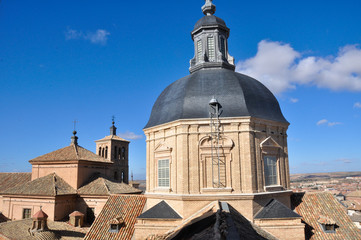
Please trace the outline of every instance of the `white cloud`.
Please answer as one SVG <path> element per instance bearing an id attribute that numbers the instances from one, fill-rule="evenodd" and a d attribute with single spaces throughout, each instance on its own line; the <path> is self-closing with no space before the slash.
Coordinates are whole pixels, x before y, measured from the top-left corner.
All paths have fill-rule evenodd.
<path id="1" fill-rule="evenodd" d="M 326 119 L 321 119 L 323 120 L 319 120 L 317 123 L 317 125 L 320 125 L 325 124 L 329 121 Z"/>
<path id="2" fill-rule="evenodd" d="M 118 136 L 123 138 L 126 139 L 134 140 L 143 138 L 143 135 L 138 135 L 133 132 L 127 131 L 124 133 L 122 133 L 118 134 Z"/>
<path id="3" fill-rule="evenodd" d="M 318 87 L 336 90 L 361 91 L 361 49 L 356 45 L 348 45 L 340 49 L 336 57 L 330 56 L 325 58 L 312 56 L 307 57 L 303 57 L 301 53 L 296 51 L 288 44 L 263 40 L 258 45 L 258 52 L 254 57 L 238 62 L 236 66 L 237 71 L 251 76 L 257 79 L 266 85 L 273 93 L 278 94 L 290 89 L 294 89 L 298 85 L 315 85 Z"/>
<path id="4" fill-rule="evenodd" d="M 103 45 L 107 43 L 108 37 L 111 34 L 107 31 L 102 29 L 98 29 L 97 31 L 93 33 L 91 32 L 86 35 L 85 38 L 86 39 L 90 40 L 93 43 L 97 44 L 101 44 Z"/>
<path id="5" fill-rule="evenodd" d="M 354 105 L 354 108 L 361 108 L 361 103 L 360 102 L 356 102 Z"/>
<path id="6" fill-rule="evenodd" d="M 343 124 L 340 122 L 330 122 L 326 119 L 321 119 L 323 120 L 320 120 L 315 124 L 319 125 L 317 126 L 327 124 L 327 126 L 331 127 L 333 126 Z"/>
<path id="7" fill-rule="evenodd" d="M 91 43 L 104 45 L 107 43 L 108 37 L 110 34 L 109 32 L 103 29 L 99 29 L 94 32 L 82 33 L 84 32 L 72 29 L 68 29 L 65 33 L 65 38 L 66 40 L 81 39 L 90 41 Z"/>
<path id="8" fill-rule="evenodd" d="M 293 103 L 297 103 L 299 100 L 300 99 L 294 98 L 290 98 L 290 101 Z"/>

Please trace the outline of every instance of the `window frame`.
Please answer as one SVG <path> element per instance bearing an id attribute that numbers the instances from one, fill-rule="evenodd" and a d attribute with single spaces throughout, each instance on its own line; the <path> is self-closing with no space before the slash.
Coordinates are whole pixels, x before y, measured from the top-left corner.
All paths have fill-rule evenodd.
<path id="1" fill-rule="evenodd" d="M 22 219 L 28 219 L 32 217 L 31 214 L 32 216 L 31 212 L 32 214 L 32 209 L 30 208 L 23 208 L 22 215 Z M 29 217 L 26 217 L 27 216 Z"/>
<path id="2" fill-rule="evenodd" d="M 264 186 L 266 187 L 279 186 L 280 184 L 278 164 L 279 166 L 279 160 L 277 156 L 275 155 L 264 155 L 263 157 L 264 181 Z M 267 170 L 269 170 L 265 168 L 271 165 L 267 164 L 266 159 L 270 159 L 274 160 L 274 163 L 272 167 L 272 174 L 270 177 L 269 175 Z M 269 178 L 271 177 L 273 178 L 271 182 L 269 182 Z"/>
<path id="3" fill-rule="evenodd" d="M 215 40 L 214 36 L 210 35 L 212 36 L 207 36 L 207 44 L 208 60 L 211 61 L 215 61 L 216 57 L 215 56 Z"/>
<path id="4" fill-rule="evenodd" d="M 169 158 L 166 158 L 162 159 L 158 159 L 157 162 L 157 184 L 158 188 L 170 188 L 170 160 Z M 161 172 L 160 171 L 161 169 L 165 169 L 167 172 L 164 174 L 168 176 L 166 177 L 160 177 Z M 163 161 L 167 161 L 167 166 L 160 168 L 160 162 Z M 160 180 L 168 180 L 168 184 L 161 184 Z"/>

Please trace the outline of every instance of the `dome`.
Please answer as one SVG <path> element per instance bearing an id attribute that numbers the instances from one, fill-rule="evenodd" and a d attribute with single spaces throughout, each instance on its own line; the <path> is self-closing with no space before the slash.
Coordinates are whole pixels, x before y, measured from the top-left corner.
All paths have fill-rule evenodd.
<path id="1" fill-rule="evenodd" d="M 223 68 L 217 69 L 202 69 L 176 81 L 170 85 L 163 91 L 154 104 L 149 121 L 145 128 L 151 127 L 181 119 L 209 118 L 209 107 L 208 103 L 214 96 L 222 106 L 222 113 L 220 117 L 244 117 L 248 116 L 253 117 L 280 122 L 288 123 L 282 113 L 278 102 L 274 95 L 260 82 L 248 76 Z"/>
<path id="2" fill-rule="evenodd" d="M 227 28 L 226 23 L 220 18 L 213 15 L 207 15 L 198 20 L 194 27 L 194 31 L 195 30 L 202 26 L 208 26 L 219 25 Z"/>

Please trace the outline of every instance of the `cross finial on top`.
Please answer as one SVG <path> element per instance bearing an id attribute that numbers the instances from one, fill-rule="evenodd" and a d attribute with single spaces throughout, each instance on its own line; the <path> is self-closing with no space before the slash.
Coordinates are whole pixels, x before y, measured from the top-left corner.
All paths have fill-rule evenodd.
<path id="1" fill-rule="evenodd" d="M 115 120 L 115 116 L 113 114 L 112 119 L 112 123 L 114 126 Z"/>
<path id="2" fill-rule="evenodd" d="M 208 15 L 212 15 L 214 14 L 216 10 L 216 6 L 211 2 L 214 0 L 204 0 L 206 1 L 204 5 L 202 6 L 202 10 L 204 14 L 210 16 Z"/>

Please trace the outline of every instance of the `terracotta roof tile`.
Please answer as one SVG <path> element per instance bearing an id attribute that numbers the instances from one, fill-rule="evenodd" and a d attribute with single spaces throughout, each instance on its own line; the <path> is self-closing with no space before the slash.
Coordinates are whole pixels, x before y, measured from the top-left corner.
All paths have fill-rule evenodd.
<path id="1" fill-rule="evenodd" d="M 102 195 L 121 194 L 140 194 L 142 191 L 131 186 L 125 183 L 123 183 L 113 182 L 103 177 L 99 177 L 94 180 L 78 189 L 78 191 L 77 191 L 79 195 Z"/>
<path id="2" fill-rule="evenodd" d="M 32 218 L 35 219 L 43 218 L 47 218 L 48 216 L 45 212 L 40 209 L 40 210 L 33 215 Z"/>
<path id="3" fill-rule="evenodd" d="M 56 196 L 63 195 L 76 194 L 76 190 L 74 189 L 60 177 L 57 174 L 53 173 L 48 175 L 34 180 L 14 187 L 6 190 L 3 194 L 15 195 L 50 196 Z"/>
<path id="4" fill-rule="evenodd" d="M 91 240 L 95 239 L 100 240 L 117 239 L 122 240 L 131 239 L 133 235 L 134 231 L 134 226 L 136 222 L 136 218 L 140 215 L 145 205 L 146 199 L 143 195 L 113 195 L 110 196 L 99 215 L 95 220 L 86 236 L 85 236 L 84 240 Z M 109 221 L 119 216 L 123 219 L 124 223 L 118 233 L 110 232 L 109 231 L 110 228 Z"/>
<path id="5" fill-rule="evenodd" d="M 346 199 L 348 197 L 360 197 L 361 199 L 361 191 L 354 191 L 349 193 L 346 195 Z"/>
<path id="6" fill-rule="evenodd" d="M 347 214 L 345 209 L 335 198 L 331 193 L 325 192 L 319 193 L 297 193 L 292 195 L 292 203 L 295 208 L 296 212 L 302 216 L 302 219 L 306 225 L 305 233 L 306 235 L 306 239 L 316 240 L 333 239 L 339 239 L 348 240 L 361 239 L 361 235 L 359 230 L 357 228 L 353 223 Z M 318 222 L 320 215 L 322 215 L 333 220 L 336 224 L 335 233 L 327 233 L 323 231 L 321 226 Z"/>
<path id="7" fill-rule="evenodd" d="M 0 193 L 2 193 L 7 189 L 17 186 L 17 185 L 25 183 L 31 181 L 31 173 L 0 173 Z"/>
<path id="8" fill-rule="evenodd" d="M 68 216 L 84 216 L 84 214 L 78 211 L 75 211 L 73 212 Z"/>
<path id="9" fill-rule="evenodd" d="M 86 229 L 82 228 L 74 227 L 65 222 L 61 222 L 48 220 L 47 224 L 50 230 L 45 233 L 39 234 L 35 233 L 35 236 L 30 236 L 28 230 L 32 225 L 32 219 L 22 219 L 24 220 L 11 221 L 4 223 L 0 223 L 0 239 L 2 239 L 2 235 L 7 237 L 4 239 L 19 240 L 52 239 L 48 237 L 52 236 L 51 232 L 55 233 L 56 237 L 62 240 L 81 240 L 84 238 Z M 39 238 L 41 237 L 47 237 L 45 238 Z"/>
<path id="10" fill-rule="evenodd" d="M 104 158 L 99 156 L 92 152 L 78 145 L 76 145 L 72 144 L 68 146 L 54 151 L 35 158 L 29 161 L 30 163 L 39 162 L 60 161 L 69 161 L 80 160 L 96 162 L 105 162 L 112 163 L 112 162 Z"/>

